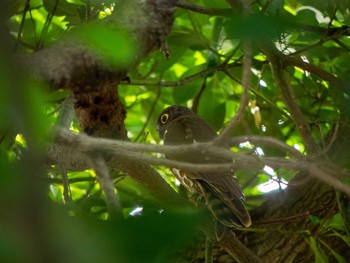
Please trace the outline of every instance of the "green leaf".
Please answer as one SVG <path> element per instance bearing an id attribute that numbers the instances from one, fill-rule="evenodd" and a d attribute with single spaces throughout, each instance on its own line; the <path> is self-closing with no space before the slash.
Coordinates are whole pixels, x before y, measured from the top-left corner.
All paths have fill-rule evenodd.
<path id="1" fill-rule="evenodd" d="M 54 13 L 54 15 L 61 16 L 77 16 L 78 14 L 78 9 L 80 5 L 70 3 L 65 0 L 43 0 L 43 4 L 46 10 L 50 13 Z"/>
<path id="2" fill-rule="evenodd" d="M 318 25 L 318 21 L 317 21 L 315 12 L 309 9 L 303 9 L 298 12 L 296 16 L 296 21 L 298 21 L 298 23 L 305 25 Z"/>
<path id="3" fill-rule="evenodd" d="M 178 104 L 183 104 L 195 96 L 201 87 L 203 83 L 203 79 L 202 78 L 198 78 L 193 81 L 189 81 L 189 82 L 181 86 L 175 87 L 173 89 L 173 98 L 175 103 Z M 202 65 L 195 66 L 186 71 L 181 77 L 181 79 L 191 76 L 205 69 L 206 69 L 206 65 L 202 64 Z"/>
<path id="4" fill-rule="evenodd" d="M 220 98 L 216 98 L 216 96 L 220 97 L 220 95 L 216 95 L 212 88 L 211 88 L 210 84 L 207 83 L 207 84 L 206 88 L 202 94 L 198 107 L 198 114 L 207 120 L 215 130 L 218 130 L 222 128 L 226 113 L 226 104 L 223 102 L 221 102 Z"/>
<path id="5" fill-rule="evenodd" d="M 101 24 L 97 25 L 90 25 L 76 31 L 70 31 L 79 37 L 79 41 L 81 41 L 87 45 L 91 50 L 94 53 L 104 61 L 106 62 L 116 69 L 122 69 L 131 66 L 134 61 L 137 52 L 137 48 L 130 35 L 126 32 L 117 28 L 110 28 L 104 25 Z"/>
<path id="6" fill-rule="evenodd" d="M 315 256 L 315 263 L 328 263 L 328 258 L 325 252 L 319 247 L 316 239 L 312 236 L 311 236 L 307 238 L 307 242 L 308 242 L 311 248 L 314 252 Z"/>
<path id="7" fill-rule="evenodd" d="M 317 216 L 311 215 L 310 216 L 311 222 L 315 225 L 316 225 L 320 224 L 322 220 Z"/>
<path id="8" fill-rule="evenodd" d="M 329 247 L 329 249 L 332 254 L 337 261 L 339 263 L 347 263 L 347 260 L 344 258 L 334 250 Z"/>
<path id="9" fill-rule="evenodd" d="M 254 41 L 269 40 L 274 39 L 286 31 L 290 27 L 290 23 L 278 18 L 273 18 L 268 16 L 264 16 L 259 14 L 253 14 L 246 17 L 240 16 L 236 16 L 231 18 L 224 23 L 229 38 L 236 39 L 247 39 L 245 38 L 256 40 Z"/>

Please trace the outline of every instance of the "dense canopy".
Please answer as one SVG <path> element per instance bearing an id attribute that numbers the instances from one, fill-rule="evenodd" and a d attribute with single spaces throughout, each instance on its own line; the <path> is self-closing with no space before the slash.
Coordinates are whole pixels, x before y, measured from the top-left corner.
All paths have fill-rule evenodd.
<path id="1" fill-rule="evenodd" d="M 104 0 L 7 0 L 0 3 L 1 28 L 0 75 L 0 262 L 202 262 L 210 257 L 216 262 L 346 262 L 350 259 L 350 62 L 350 0 L 284 0 L 241 1 L 237 0 Z M 233 231 L 217 241 L 213 224 L 205 209 L 193 207 L 185 198 L 184 190 L 170 173 L 171 166 L 200 172 L 232 168 L 243 189 L 252 220 L 252 227 Z M 163 147 L 156 128 L 158 114 L 169 105 L 181 105 L 189 107 L 208 122 L 219 135 L 215 142 L 181 147 Z M 218 164 L 208 163 L 198 164 L 168 160 L 163 155 L 170 152 L 195 154 L 206 151 L 234 161 Z"/>

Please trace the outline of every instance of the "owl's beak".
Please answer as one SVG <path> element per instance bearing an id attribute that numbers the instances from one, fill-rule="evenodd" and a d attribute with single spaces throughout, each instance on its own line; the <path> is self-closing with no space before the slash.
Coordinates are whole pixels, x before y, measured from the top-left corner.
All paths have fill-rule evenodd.
<path id="1" fill-rule="evenodd" d="M 160 125 L 157 124 L 156 127 L 156 129 L 158 133 L 160 138 L 163 139 L 163 132 L 161 130 Z"/>
<path id="2" fill-rule="evenodd" d="M 160 138 L 161 139 L 163 140 L 164 139 L 164 135 L 165 135 L 164 129 L 161 128 L 160 125 L 157 124 L 156 127 L 157 130 Z"/>

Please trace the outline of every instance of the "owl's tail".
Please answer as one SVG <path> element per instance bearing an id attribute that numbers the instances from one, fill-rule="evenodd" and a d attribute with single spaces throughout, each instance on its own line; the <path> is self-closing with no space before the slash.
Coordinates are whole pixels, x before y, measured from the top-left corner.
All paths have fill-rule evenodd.
<path id="1" fill-rule="evenodd" d="M 213 189 L 207 182 L 201 181 L 202 192 L 206 201 L 206 205 L 214 216 L 221 224 L 230 228 L 238 228 L 249 227 L 251 224 L 251 219 L 249 214 L 240 198 L 234 196 L 230 196 L 226 199 L 227 194 L 220 194 L 218 189 Z"/>

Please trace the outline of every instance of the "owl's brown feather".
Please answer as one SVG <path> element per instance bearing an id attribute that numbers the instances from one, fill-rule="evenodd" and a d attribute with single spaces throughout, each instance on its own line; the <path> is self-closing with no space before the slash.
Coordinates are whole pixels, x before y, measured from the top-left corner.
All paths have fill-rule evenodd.
<path id="1" fill-rule="evenodd" d="M 191 192 L 196 193 L 204 198 L 209 209 L 217 220 L 227 227 L 248 227 L 251 223 L 250 217 L 244 205 L 244 196 L 238 182 L 234 176 L 233 171 L 221 172 L 196 172 L 179 170 L 173 170 L 175 177 Z M 171 145 L 176 145 L 189 144 L 197 142 L 207 142 L 213 140 L 217 135 L 208 123 L 188 108 L 176 105 L 167 108 L 161 113 L 158 119 L 157 126 L 160 137 L 164 140 L 164 144 Z M 168 154 L 166 158 L 193 163 L 214 163 L 229 162 L 229 159 L 224 160 L 204 152 L 200 152 L 197 154 Z"/>

